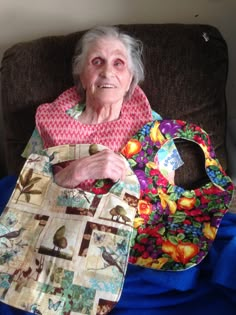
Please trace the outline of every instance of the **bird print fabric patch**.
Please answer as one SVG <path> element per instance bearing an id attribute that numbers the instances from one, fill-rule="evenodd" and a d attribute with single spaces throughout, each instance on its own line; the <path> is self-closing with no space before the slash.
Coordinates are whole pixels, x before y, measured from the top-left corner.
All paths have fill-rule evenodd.
<path id="1" fill-rule="evenodd" d="M 127 168 L 126 181 L 114 184 L 109 191 L 103 194 L 98 194 L 78 188 L 72 189 L 60 187 L 54 182 L 52 169 L 54 164 L 77 159 L 90 154 L 91 145 L 65 145 L 46 149 L 43 155 L 33 154 L 28 158 L 20 174 L 11 197 L 6 206 L 0 220 L 0 301 L 29 312 L 46 315 L 55 314 L 108 314 L 118 301 L 121 293 L 127 266 L 134 219 L 137 207 L 140 188 L 138 180 L 129 166 L 128 161 L 124 158 Z M 104 146 L 98 146 L 101 151 Z"/>

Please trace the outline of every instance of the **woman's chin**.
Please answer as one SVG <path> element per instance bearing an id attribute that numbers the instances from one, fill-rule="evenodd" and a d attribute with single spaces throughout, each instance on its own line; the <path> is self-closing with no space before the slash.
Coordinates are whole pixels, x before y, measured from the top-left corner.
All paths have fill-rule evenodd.
<path id="1" fill-rule="evenodd" d="M 114 89 L 100 89 L 98 90 L 97 90 L 93 93 L 92 98 L 88 98 L 87 96 L 87 99 L 92 99 L 96 102 L 98 103 L 105 104 L 113 105 L 122 103 L 124 98 L 124 93 L 116 93 L 119 92 Z"/>

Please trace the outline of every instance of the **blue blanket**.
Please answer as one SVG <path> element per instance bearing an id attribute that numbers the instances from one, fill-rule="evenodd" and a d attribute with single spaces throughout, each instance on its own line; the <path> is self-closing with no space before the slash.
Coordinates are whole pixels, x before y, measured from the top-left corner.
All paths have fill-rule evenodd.
<path id="1" fill-rule="evenodd" d="M 219 315 L 236 315 L 236 215 L 231 213 L 227 213 L 224 218 L 218 231 L 217 237 L 207 257 L 197 266 L 187 270 L 175 272 L 157 271 L 131 265 L 128 266 L 126 277 L 122 294 L 119 302 L 110 315 L 167 315 L 200 315 L 212 314 Z M 10 197 L 16 181 L 16 177 L 12 176 L 8 176 L 0 180 L 0 211 L 3 211 L 5 205 Z M 0 315 L 26 315 L 31 314 L 21 310 L 15 309 L 0 302 Z"/>

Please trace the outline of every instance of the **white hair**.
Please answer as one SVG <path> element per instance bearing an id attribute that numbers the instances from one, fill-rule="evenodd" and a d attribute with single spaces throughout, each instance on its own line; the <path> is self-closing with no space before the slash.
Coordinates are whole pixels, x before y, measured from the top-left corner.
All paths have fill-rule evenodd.
<path id="1" fill-rule="evenodd" d="M 143 46 L 141 41 L 131 36 L 120 31 L 117 27 L 111 26 L 98 26 L 86 32 L 79 41 L 76 46 L 74 55 L 73 60 L 73 66 L 72 66 L 74 82 L 83 101 L 85 101 L 86 96 L 82 84 L 80 80 L 80 76 L 83 70 L 89 47 L 93 43 L 102 38 L 114 38 L 119 40 L 125 47 L 127 51 L 128 61 L 128 66 L 133 76 L 131 84 L 128 92 L 125 97 L 127 99 L 131 96 L 137 84 L 144 80 L 144 68 L 142 58 Z"/>

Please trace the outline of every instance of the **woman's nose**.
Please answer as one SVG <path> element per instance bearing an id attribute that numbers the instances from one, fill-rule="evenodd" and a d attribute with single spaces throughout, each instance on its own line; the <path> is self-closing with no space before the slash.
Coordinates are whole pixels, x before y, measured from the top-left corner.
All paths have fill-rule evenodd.
<path id="1" fill-rule="evenodd" d="M 106 63 L 105 65 L 104 63 L 101 73 L 101 75 L 105 77 L 109 77 L 109 76 L 113 75 L 113 68 L 111 64 Z"/>

